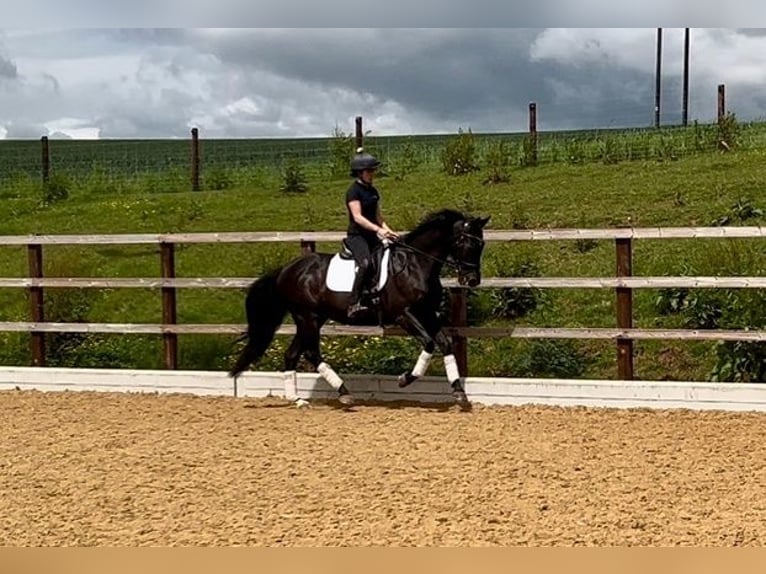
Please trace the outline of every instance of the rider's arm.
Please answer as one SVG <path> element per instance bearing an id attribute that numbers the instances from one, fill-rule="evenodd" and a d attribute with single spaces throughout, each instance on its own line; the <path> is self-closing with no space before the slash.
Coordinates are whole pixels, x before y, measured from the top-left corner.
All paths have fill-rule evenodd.
<path id="1" fill-rule="evenodd" d="M 382 227 L 382 226 L 375 223 L 363 216 L 361 209 L 361 204 L 359 200 L 350 200 L 348 204 L 351 214 L 355 222 L 364 228 L 377 233 Z"/>
<path id="2" fill-rule="evenodd" d="M 378 203 L 377 212 L 377 219 L 382 229 L 389 234 L 393 236 L 398 236 L 388 225 L 385 221 L 383 217 L 380 209 L 380 205 Z"/>

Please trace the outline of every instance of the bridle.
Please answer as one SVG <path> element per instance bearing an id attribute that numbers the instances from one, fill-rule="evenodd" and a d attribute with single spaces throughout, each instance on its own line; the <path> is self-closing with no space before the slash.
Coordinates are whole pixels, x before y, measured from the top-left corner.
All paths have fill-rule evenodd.
<path id="1" fill-rule="evenodd" d="M 451 267 L 459 272 L 468 269 L 478 268 L 479 264 L 475 263 L 471 263 L 461 260 L 456 260 L 455 256 L 450 255 L 445 259 L 439 258 L 423 251 L 398 239 L 394 240 L 388 239 L 387 241 L 393 244 L 424 256 L 444 265 Z M 486 241 L 481 238 L 462 230 L 456 237 L 455 242 L 465 238 L 471 241 L 477 242 L 482 249 Z"/>

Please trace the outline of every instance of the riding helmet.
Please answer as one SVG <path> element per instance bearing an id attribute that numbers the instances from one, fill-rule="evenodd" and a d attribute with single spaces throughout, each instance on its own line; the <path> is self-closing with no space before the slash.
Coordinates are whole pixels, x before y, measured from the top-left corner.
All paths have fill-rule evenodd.
<path id="1" fill-rule="evenodd" d="M 355 177 L 362 171 L 368 169 L 377 169 L 382 164 L 376 157 L 364 151 L 362 147 L 356 148 L 356 153 L 351 161 L 350 168 L 350 176 Z"/>

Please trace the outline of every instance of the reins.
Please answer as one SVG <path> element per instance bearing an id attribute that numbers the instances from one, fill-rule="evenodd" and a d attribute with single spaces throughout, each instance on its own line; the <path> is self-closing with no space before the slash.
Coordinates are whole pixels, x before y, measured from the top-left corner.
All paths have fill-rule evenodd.
<path id="1" fill-rule="evenodd" d="M 463 268 L 475 268 L 479 266 L 478 264 L 461 261 L 456 263 L 447 259 L 441 259 L 415 247 L 399 239 L 386 239 L 391 243 L 429 258 L 444 265 L 450 266 L 459 272 Z M 461 232 L 461 237 L 466 237 L 477 241 L 483 244 L 484 242 L 482 239 L 476 236 L 465 232 Z"/>

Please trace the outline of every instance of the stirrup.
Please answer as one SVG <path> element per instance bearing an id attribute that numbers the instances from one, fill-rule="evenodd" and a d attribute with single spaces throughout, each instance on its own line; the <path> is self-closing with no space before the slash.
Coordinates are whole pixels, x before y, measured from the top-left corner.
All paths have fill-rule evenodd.
<path id="1" fill-rule="evenodd" d="M 369 307 L 366 306 L 359 302 L 357 302 L 348 308 L 347 315 L 350 318 L 359 314 L 369 311 Z"/>

